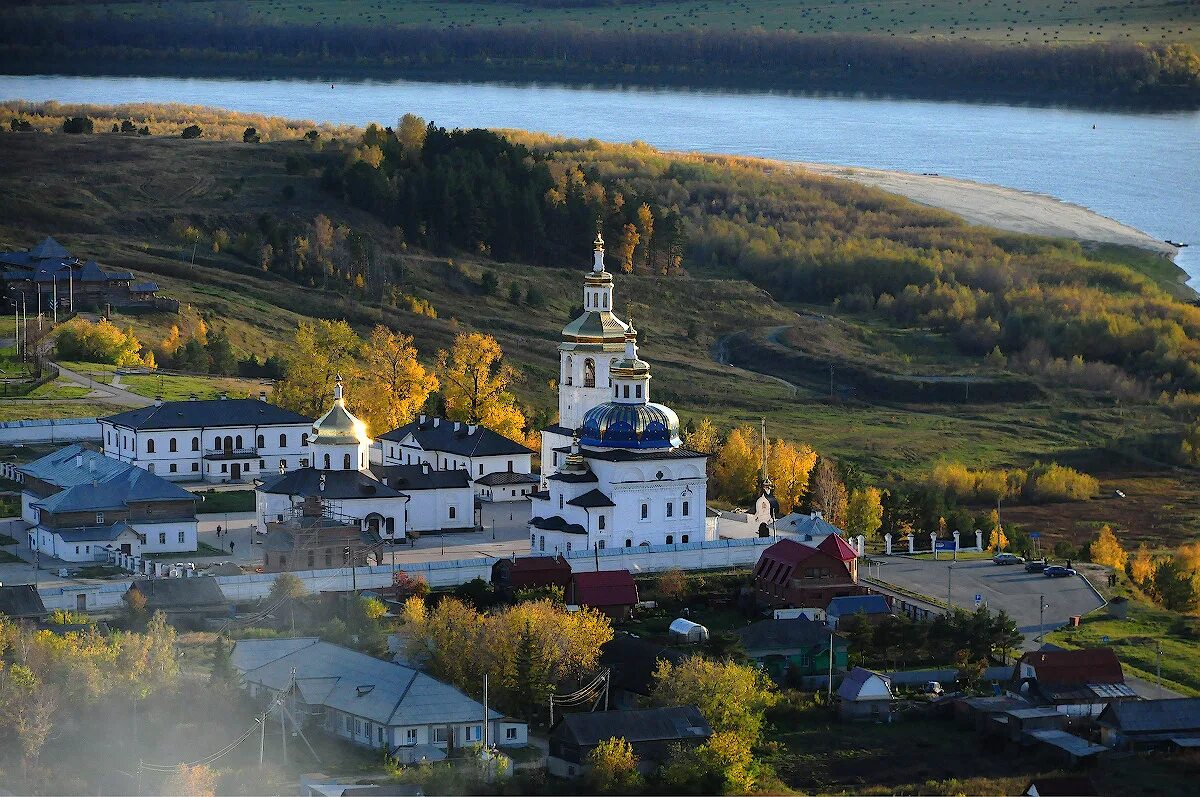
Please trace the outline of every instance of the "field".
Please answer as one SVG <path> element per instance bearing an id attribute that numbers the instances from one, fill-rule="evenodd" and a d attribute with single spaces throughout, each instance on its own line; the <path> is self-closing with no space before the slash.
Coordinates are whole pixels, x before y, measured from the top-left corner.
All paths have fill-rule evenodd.
<path id="1" fill-rule="evenodd" d="M 966 3 L 961 0 L 848 0 L 836 3 L 831 0 L 745 0 L 723 4 L 712 0 L 575 3 L 553 8 L 541 3 L 507 2 L 455 2 L 444 0 L 251 0 L 241 4 L 237 18 L 255 22 L 426 26 L 472 28 L 571 23 L 605 30 L 666 31 L 699 28 L 714 30 L 743 30 L 756 27 L 805 33 L 845 33 L 947 39 L 968 39 L 1001 43 L 1044 43 L 1114 41 L 1173 41 L 1200 42 L 1200 30 L 1194 5 L 1158 0 L 1135 0 L 1117 5 L 1106 0 L 1089 0 L 1059 5 L 1030 0 L 974 0 Z M 151 4 L 120 2 L 86 4 L 93 14 L 105 15 L 111 13 L 135 18 L 183 14 L 204 18 L 230 14 L 230 4 L 219 0 L 181 1 Z M 63 11 L 82 4 L 62 3 Z"/>
<path id="2" fill-rule="evenodd" d="M 767 417 L 769 434 L 801 441 L 853 463 L 875 481 L 915 477 L 943 457 L 976 465 L 1029 467 L 1035 460 L 1067 462 L 1100 475 L 1104 494 L 1122 488 L 1130 499 L 1004 509 L 1023 525 L 1080 542 L 1104 521 L 1167 546 L 1200 534 L 1196 509 L 1198 479 L 1192 471 L 1168 470 L 1124 452 L 1137 447 L 1125 435 L 1176 434 L 1180 426 L 1152 399 L 1114 403 L 1110 396 L 1041 384 L 1038 396 L 1020 400 L 922 403 L 862 397 L 843 390 L 848 366 L 899 374 L 997 376 L 979 359 L 958 355 L 947 334 L 921 329 L 901 330 L 824 307 L 779 304 L 761 289 L 710 270 L 712 277 L 618 276 L 617 299 L 621 312 L 638 318 L 644 356 L 654 364 L 654 397 L 675 407 L 685 424 L 709 417 L 722 428 Z M 529 409 L 553 412 L 559 330 L 575 314 L 583 262 L 551 268 L 487 261 L 463 252 L 446 257 L 406 248 L 394 231 L 322 190 L 312 176 L 286 173 L 285 160 L 304 143 L 283 141 L 260 145 L 155 137 L 24 135 L 3 138 L 9 153 L 25 167 L 0 174 L 10 212 L 0 223 L 0 249 L 27 246 L 50 233 L 74 251 L 154 280 L 182 304 L 184 317 L 204 316 L 228 334 L 238 356 L 284 354 L 299 319 L 344 317 L 364 334 L 381 319 L 379 305 L 276 277 L 230 253 L 200 247 L 191 266 L 191 251 L 170 239 L 169 224 L 180 217 L 204 229 L 253 227 L 265 212 L 283 221 L 305 223 L 322 213 L 371 239 L 402 279 L 404 290 L 432 303 L 439 318 L 390 310 L 382 318 L 413 337 L 427 363 L 464 328 L 492 333 L 524 375 L 517 394 Z M 823 360 L 818 368 L 786 370 L 777 360 L 747 371 L 721 362 L 723 340 L 748 328 L 761 340 L 777 328 L 800 330 L 778 339 Z M 256 395 L 261 383 L 165 376 L 122 376 L 123 387 L 145 395 L 184 398 L 193 391 L 207 396 L 219 389 Z M 161 340 L 180 318 L 166 313 L 121 317 L 146 343 Z M 121 410 L 63 397 L 43 402 L 38 411 L 79 417 Z M 513 305 L 507 298 L 510 283 L 537 284 L 547 298 L 544 306 Z M 0 402 L 0 419 L 28 417 L 28 403 Z M 493 296 L 477 289 L 483 272 L 494 269 L 501 281 Z M 114 368 L 67 363 L 110 384 Z M 1169 279 L 1157 261 L 1145 267 L 1157 279 Z M 835 362 L 832 398 L 826 359 Z M 815 315 L 831 321 L 813 327 Z"/>

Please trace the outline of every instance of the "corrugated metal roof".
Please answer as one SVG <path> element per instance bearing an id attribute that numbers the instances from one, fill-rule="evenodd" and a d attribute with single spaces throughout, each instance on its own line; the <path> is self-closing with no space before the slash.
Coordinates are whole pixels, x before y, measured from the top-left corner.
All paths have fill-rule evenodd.
<path id="1" fill-rule="evenodd" d="M 192 429 L 201 427 L 212 428 L 238 426 L 287 425 L 312 424 L 312 419 L 261 400 L 247 398 L 165 402 L 160 406 L 151 406 L 129 410 L 99 419 L 123 427 L 139 430 Z"/>
<path id="2" fill-rule="evenodd" d="M 1135 701 L 1112 703 L 1104 710 L 1097 720 L 1103 724 L 1109 724 L 1125 733 L 1182 732 L 1200 730 L 1200 698 L 1174 698 L 1172 699 Z"/>
<path id="3" fill-rule="evenodd" d="M 247 682 L 261 684 L 276 691 L 287 687 L 294 667 L 303 697 L 317 699 L 322 705 L 385 725 L 420 725 L 482 721 L 483 705 L 456 689 L 408 666 L 382 660 L 319 640 L 307 640 L 310 644 L 298 644 L 289 652 L 289 646 L 269 644 L 280 640 L 240 640 L 235 644 L 233 660 Z M 489 711 L 489 719 L 504 719 L 498 712 Z M 259 664 L 251 669 L 245 669 L 248 664 Z"/>
<path id="4" fill-rule="evenodd" d="M 825 626 L 802 617 L 794 619 L 774 620 L 765 620 L 737 629 L 733 632 L 741 641 L 747 653 L 786 650 L 819 646 L 823 649 L 828 647 L 831 631 Z M 835 643 L 845 645 L 847 640 L 834 634 Z"/>
<path id="5" fill-rule="evenodd" d="M 595 572 L 577 572 L 573 574 L 573 596 L 575 604 L 595 607 L 616 606 L 632 606 L 638 602 L 637 588 L 632 576 L 628 570 L 612 570 Z"/>
<path id="6" fill-rule="evenodd" d="M 680 706 L 635 710 L 580 713 L 567 714 L 551 732 L 551 736 L 566 738 L 580 746 L 592 746 L 611 738 L 623 738 L 632 743 L 659 741 L 677 741 L 708 738 L 712 733 L 710 726 L 697 708 L 693 706 Z"/>
<path id="7" fill-rule="evenodd" d="M 1019 677 L 1021 663 L 1032 667 L 1039 685 L 1125 683 L 1120 662 L 1111 648 L 1089 648 L 1076 650 L 1043 650 L 1024 653 L 1014 668 L 1014 677 Z"/>
<path id="8" fill-rule="evenodd" d="M 852 701 L 857 700 L 864 685 L 873 677 L 878 677 L 884 682 L 890 693 L 891 682 L 888 676 L 856 666 L 844 677 L 837 691 L 839 698 Z"/>
<path id="9" fill-rule="evenodd" d="M 99 511 L 122 508 L 136 502 L 195 501 L 195 496 L 182 488 L 134 465 L 106 457 L 79 444 L 74 444 L 20 467 L 21 472 L 63 489 L 45 498 L 32 502 L 35 507 L 51 512 L 84 511 Z"/>
<path id="10" fill-rule="evenodd" d="M 460 422 L 455 429 L 456 422 L 441 418 L 434 424 L 434 418 L 426 418 L 425 422 L 414 421 L 381 435 L 379 439 L 400 442 L 411 434 L 423 450 L 450 453 L 468 457 L 531 454 L 531 449 L 494 431 L 478 425 L 473 432 L 468 432 L 468 425 Z"/>
<path id="11" fill-rule="evenodd" d="M 310 467 L 293 470 L 265 478 L 257 489 L 263 493 L 296 496 L 316 496 L 331 500 L 341 500 L 375 498 L 404 498 L 404 494 L 367 474 L 356 470 L 324 470 Z M 322 476 L 324 476 L 324 486 L 322 490 Z"/>
<path id="12" fill-rule="evenodd" d="M 861 611 L 865 614 L 891 614 L 891 608 L 884 596 L 878 595 L 863 595 L 859 596 L 842 596 L 831 599 L 827 609 L 827 615 L 841 617 L 852 615 Z"/>

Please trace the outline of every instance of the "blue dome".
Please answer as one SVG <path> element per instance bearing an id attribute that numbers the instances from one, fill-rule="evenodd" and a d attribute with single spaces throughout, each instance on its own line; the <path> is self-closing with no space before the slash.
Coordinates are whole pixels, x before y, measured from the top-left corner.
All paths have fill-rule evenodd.
<path id="1" fill-rule="evenodd" d="M 678 416 L 669 408 L 659 404 L 626 404 L 608 402 L 589 409 L 584 418 L 580 442 L 582 445 L 636 449 L 663 449 L 681 446 Z"/>

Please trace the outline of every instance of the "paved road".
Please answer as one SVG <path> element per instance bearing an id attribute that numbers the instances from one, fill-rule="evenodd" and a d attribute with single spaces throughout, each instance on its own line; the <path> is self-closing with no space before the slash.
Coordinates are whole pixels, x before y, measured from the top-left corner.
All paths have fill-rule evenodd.
<path id="1" fill-rule="evenodd" d="M 91 398 L 98 398 L 113 403 L 136 408 L 148 406 L 153 403 L 153 399 L 138 395 L 129 391 L 93 380 L 85 375 L 68 369 L 57 363 L 52 363 L 59 368 L 61 377 L 92 390 Z"/>
<path id="2" fill-rule="evenodd" d="M 1044 616 L 1044 626 L 1047 631 L 1067 624 L 1071 615 L 1082 615 L 1103 604 L 1081 577 L 1051 579 L 1037 573 L 1028 573 L 1020 566 L 996 566 L 989 560 L 950 562 L 912 559 L 905 557 L 882 558 L 882 564 L 873 570 L 882 580 L 945 602 L 947 596 L 948 572 L 951 604 L 970 610 L 975 607 L 974 596 L 979 594 L 986 605 L 995 610 L 1003 609 L 1012 617 L 1029 645 L 1039 632 L 1039 595 L 1044 595 L 1047 606 Z"/>

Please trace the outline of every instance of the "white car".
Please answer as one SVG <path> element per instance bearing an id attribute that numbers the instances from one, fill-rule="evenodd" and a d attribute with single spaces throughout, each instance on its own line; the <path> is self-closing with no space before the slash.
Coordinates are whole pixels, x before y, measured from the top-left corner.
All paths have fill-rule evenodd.
<path id="1" fill-rule="evenodd" d="M 1024 563 L 1025 559 L 1023 557 L 1007 552 L 1003 552 L 995 555 L 992 559 L 993 563 L 999 565 L 1011 565 Z"/>

